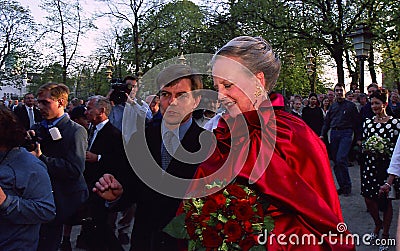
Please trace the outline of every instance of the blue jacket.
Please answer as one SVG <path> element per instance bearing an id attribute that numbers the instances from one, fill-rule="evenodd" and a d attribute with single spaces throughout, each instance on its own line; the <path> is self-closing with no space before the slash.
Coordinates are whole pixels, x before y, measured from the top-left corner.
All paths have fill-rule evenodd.
<path id="1" fill-rule="evenodd" d="M 50 181 L 45 164 L 35 157 L 24 148 L 15 148 L 6 155 L 6 152 L 0 152 L 0 159 L 4 159 L 0 164 L 0 186 L 8 198 L 0 206 L 0 250 L 36 250 L 38 243 L 40 224 L 51 220 L 55 217 L 56 211 Z"/>

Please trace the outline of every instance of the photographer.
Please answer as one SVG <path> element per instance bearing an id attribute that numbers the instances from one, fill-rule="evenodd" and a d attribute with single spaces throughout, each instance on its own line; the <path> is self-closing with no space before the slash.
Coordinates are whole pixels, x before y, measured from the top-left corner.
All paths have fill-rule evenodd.
<path id="1" fill-rule="evenodd" d="M 0 106 L 0 234 L 0 250 L 36 250 L 38 244 L 40 224 L 52 220 L 55 216 L 55 207 L 50 180 L 45 165 L 21 146 L 24 145 L 26 132 L 22 125 L 18 122 L 16 117 L 10 110 L 3 106 Z"/>
<path id="2" fill-rule="evenodd" d="M 123 118 L 124 110 L 126 103 L 130 104 L 134 108 L 134 112 L 141 117 L 146 118 L 144 119 L 149 120 L 153 117 L 150 109 L 147 103 L 137 98 L 136 96 L 139 89 L 139 84 L 137 76 L 126 76 L 122 81 L 119 79 L 113 79 L 111 84 L 111 88 L 112 88 L 107 96 L 113 104 L 112 110 L 109 117 L 111 123 L 121 131 L 122 131 L 122 122 Z M 136 115 L 134 121 L 131 121 L 132 124 L 136 124 L 137 120 L 137 116 Z"/>

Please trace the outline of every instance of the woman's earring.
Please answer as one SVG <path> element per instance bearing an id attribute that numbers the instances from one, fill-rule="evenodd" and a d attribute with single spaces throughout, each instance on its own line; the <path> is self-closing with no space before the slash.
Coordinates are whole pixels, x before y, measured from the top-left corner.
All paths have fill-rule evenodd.
<path id="1" fill-rule="evenodd" d="M 257 98 L 262 95 L 263 91 L 264 90 L 261 86 L 257 85 L 256 90 L 254 94 L 255 97 Z"/>

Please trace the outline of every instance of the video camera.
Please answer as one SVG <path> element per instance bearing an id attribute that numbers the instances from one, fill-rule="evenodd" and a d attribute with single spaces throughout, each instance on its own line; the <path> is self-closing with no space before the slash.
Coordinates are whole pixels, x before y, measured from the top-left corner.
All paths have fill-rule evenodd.
<path id="1" fill-rule="evenodd" d="M 23 146 L 25 148 L 30 152 L 36 150 L 37 146 L 37 142 L 39 142 L 39 140 L 37 136 L 35 135 L 33 135 L 29 133 L 29 137 L 26 137 L 25 142 Z"/>
<path id="2" fill-rule="evenodd" d="M 129 95 L 132 89 L 132 86 L 128 85 L 125 83 L 123 83 L 121 79 L 112 79 L 111 82 L 111 87 L 113 90 L 113 91 L 110 96 L 110 101 L 113 101 L 115 105 L 116 104 L 121 104 L 126 102 L 127 101 L 127 97 L 126 94 L 128 94 Z"/>

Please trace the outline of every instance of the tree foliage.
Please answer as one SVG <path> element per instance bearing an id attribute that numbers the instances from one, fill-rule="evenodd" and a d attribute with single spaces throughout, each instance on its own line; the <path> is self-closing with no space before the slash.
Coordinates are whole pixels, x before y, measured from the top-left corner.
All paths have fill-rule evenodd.
<path id="1" fill-rule="evenodd" d="M 29 67 L 25 65 L 28 61 L 23 59 L 27 59 L 32 52 L 33 43 L 32 40 L 35 34 L 36 27 L 29 10 L 21 6 L 18 2 L 11 0 L 0 0 L 0 69 L 3 69 L 7 71 L 15 67 L 24 68 Z"/>
<path id="2" fill-rule="evenodd" d="M 79 2 L 74 0 L 74 2 L 67 0 L 42 0 L 42 4 L 41 6 L 48 14 L 46 17 L 47 22 L 43 32 L 42 37 L 45 37 L 49 48 L 55 49 L 50 60 L 61 64 L 63 69 L 62 74 L 62 82 L 67 84 L 67 79 L 68 69 L 74 61 L 73 61 L 76 55 L 78 46 L 80 45 L 82 35 L 90 28 L 95 28 L 92 24 L 91 20 L 82 16 L 83 11 Z"/>

